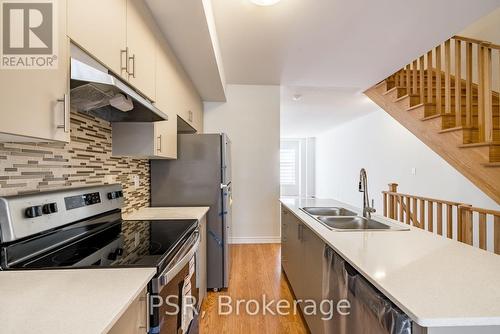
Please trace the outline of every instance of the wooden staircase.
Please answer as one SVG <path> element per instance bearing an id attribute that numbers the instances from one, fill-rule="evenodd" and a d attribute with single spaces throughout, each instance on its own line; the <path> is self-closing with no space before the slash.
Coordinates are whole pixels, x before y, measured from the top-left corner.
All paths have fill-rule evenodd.
<path id="1" fill-rule="evenodd" d="M 383 81 L 364 92 L 370 98 L 489 196 L 500 204 L 500 101 L 499 94 L 500 70 L 493 71 L 492 61 L 496 61 L 500 69 L 500 46 L 487 42 L 459 36 L 455 36 L 412 62 Z M 438 170 L 435 177 L 439 177 Z"/>

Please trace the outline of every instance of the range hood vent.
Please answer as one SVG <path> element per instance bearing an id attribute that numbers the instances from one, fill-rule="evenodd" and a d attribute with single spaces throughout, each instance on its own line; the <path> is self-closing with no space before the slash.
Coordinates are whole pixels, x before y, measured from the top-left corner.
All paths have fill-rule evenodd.
<path id="1" fill-rule="evenodd" d="M 153 105 L 151 101 L 141 95 L 128 85 L 109 73 L 107 69 L 77 47 L 73 45 L 71 47 L 71 69 L 70 96 L 71 106 L 77 111 L 91 114 L 99 118 L 112 122 L 151 122 L 167 120 L 168 116 Z"/>

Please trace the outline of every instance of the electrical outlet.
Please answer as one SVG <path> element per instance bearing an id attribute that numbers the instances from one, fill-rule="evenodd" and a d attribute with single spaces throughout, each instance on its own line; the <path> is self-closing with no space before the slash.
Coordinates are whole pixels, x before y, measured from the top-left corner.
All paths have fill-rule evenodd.
<path id="1" fill-rule="evenodd" d="M 416 168 L 415 167 L 411 169 L 411 171 L 412 175 L 416 175 Z"/>
<path id="2" fill-rule="evenodd" d="M 138 247 L 140 242 L 140 234 L 139 232 L 135 232 L 134 237 L 134 248 Z"/>

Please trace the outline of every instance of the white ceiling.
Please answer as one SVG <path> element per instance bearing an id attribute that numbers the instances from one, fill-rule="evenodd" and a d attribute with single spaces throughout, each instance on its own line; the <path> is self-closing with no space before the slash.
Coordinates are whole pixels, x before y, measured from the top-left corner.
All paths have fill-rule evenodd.
<path id="1" fill-rule="evenodd" d="M 254 5 L 248 0 L 212 0 L 215 20 L 227 82 L 237 84 L 282 84 L 281 109 L 281 137 L 298 137 L 315 136 L 343 123 L 367 114 L 378 107 L 361 93 L 406 64 L 463 29 L 468 25 L 499 6 L 500 0 L 420 0 L 416 1 L 382 0 L 283 0 L 275 6 L 263 7 Z M 292 101 L 293 94 L 302 94 L 302 100 Z"/>
<path id="2" fill-rule="evenodd" d="M 281 137 L 288 138 L 297 138 L 315 136 L 331 129 L 335 126 L 366 115 L 372 111 L 378 109 L 377 105 L 357 89 L 351 88 L 324 88 L 302 87 L 282 87 L 281 92 Z M 294 102 L 293 95 L 299 95 L 300 99 Z"/>
<path id="3" fill-rule="evenodd" d="M 256 6 L 248 0 L 212 0 L 216 26 L 220 44 L 227 82 L 238 84 L 279 84 L 288 86 L 339 87 L 357 87 L 365 89 L 389 75 L 397 69 L 458 32 L 471 23 L 500 5 L 500 0 L 424 0 L 412 1 L 388 0 L 283 0 L 276 5 L 268 7 Z"/>
<path id="4" fill-rule="evenodd" d="M 175 0 L 145 0 L 149 7 L 155 19 L 167 41 L 190 78 L 204 101 L 225 101 L 225 76 L 222 62 L 220 58 L 220 53 L 210 0 L 183 1 Z"/>

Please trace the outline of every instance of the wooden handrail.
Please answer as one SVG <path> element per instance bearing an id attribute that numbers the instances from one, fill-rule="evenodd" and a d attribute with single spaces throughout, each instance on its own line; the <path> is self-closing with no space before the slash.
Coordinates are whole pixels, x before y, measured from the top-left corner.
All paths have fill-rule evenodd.
<path id="1" fill-rule="evenodd" d="M 480 213 L 487 214 L 495 216 L 500 216 L 500 211 L 489 209 L 481 208 L 470 206 L 464 205 L 464 207 L 463 208 L 468 210 Z"/>
<path id="2" fill-rule="evenodd" d="M 465 203 L 457 202 L 450 201 L 432 198 L 414 195 L 400 193 L 396 192 L 386 191 L 382 191 L 382 193 L 390 195 L 399 195 L 399 196 L 415 198 L 419 200 L 421 200 L 433 202 L 439 202 L 443 204 L 451 205 L 456 206 L 462 205 L 466 205 Z"/>
<path id="3" fill-rule="evenodd" d="M 500 45 L 492 43 L 493 42 L 477 39 L 461 36 L 456 35 L 451 38 L 454 39 L 466 42 L 477 44 L 482 44 L 487 45 L 492 48 L 499 49 L 500 47 Z"/>
<path id="4" fill-rule="evenodd" d="M 489 209 L 475 207 L 471 205 L 459 202 L 450 201 L 427 197 L 398 193 L 397 190 L 398 184 L 392 182 L 389 186 L 389 191 L 382 191 L 383 196 L 384 214 L 385 216 L 427 231 L 434 233 L 435 227 L 437 234 L 443 236 L 446 227 L 446 237 L 452 239 L 487 250 L 488 246 L 488 224 L 493 223 L 493 248 L 490 250 L 500 255 L 500 211 Z M 476 233 L 474 227 L 477 223 L 478 244 L 474 245 L 474 234 Z"/>

